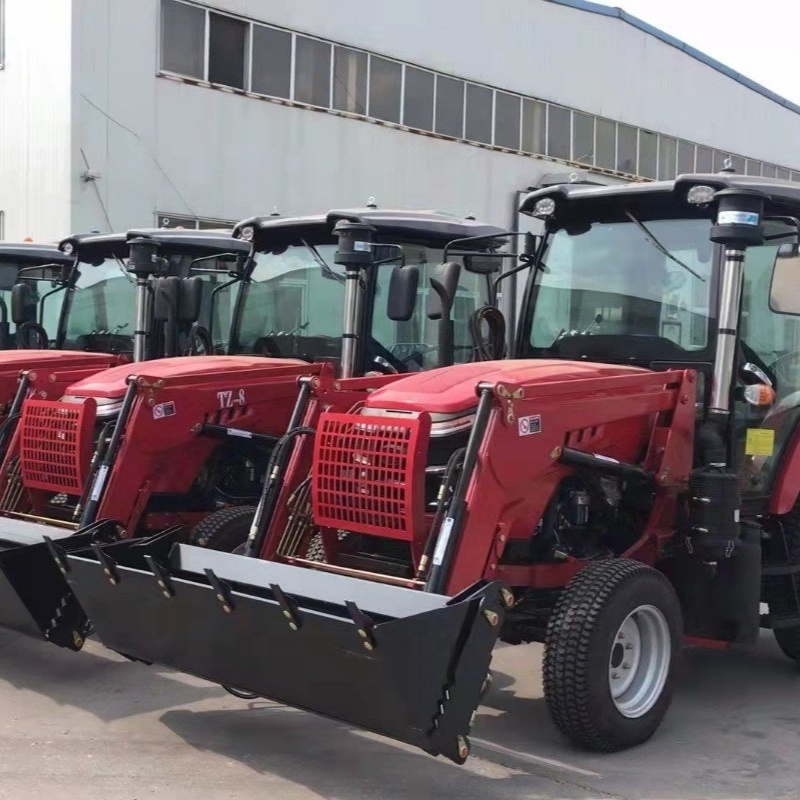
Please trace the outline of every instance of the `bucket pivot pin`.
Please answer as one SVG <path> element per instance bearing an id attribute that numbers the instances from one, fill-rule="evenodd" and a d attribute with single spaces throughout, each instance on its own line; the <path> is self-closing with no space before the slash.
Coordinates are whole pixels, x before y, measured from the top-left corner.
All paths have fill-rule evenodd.
<path id="1" fill-rule="evenodd" d="M 57 546 L 51 538 L 47 536 L 44 536 L 44 542 L 48 551 L 62 574 L 66 575 L 69 570 L 69 566 L 66 557 L 66 552 L 61 547 Z"/>
<path id="2" fill-rule="evenodd" d="M 278 584 L 270 584 L 270 589 L 276 601 L 280 607 L 283 615 L 292 631 L 298 631 L 302 625 L 302 621 L 295 605 L 285 593 Z"/>

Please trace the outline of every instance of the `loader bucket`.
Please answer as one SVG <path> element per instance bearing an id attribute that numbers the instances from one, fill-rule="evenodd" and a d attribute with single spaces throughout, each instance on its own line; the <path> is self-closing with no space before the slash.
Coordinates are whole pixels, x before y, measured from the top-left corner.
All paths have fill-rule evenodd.
<path id="1" fill-rule="evenodd" d="M 402 741 L 462 764 L 469 752 L 467 734 L 488 672 L 492 649 L 504 618 L 501 584 L 480 583 L 454 598 L 174 543 L 174 537 L 161 535 L 146 540 L 122 542 L 68 555 L 68 579 L 104 645 L 134 659 L 169 666 L 209 680 L 316 713 Z"/>
<path id="2" fill-rule="evenodd" d="M 84 549 L 110 530 L 116 531 L 116 525 L 107 521 L 99 522 L 78 533 L 20 520 L 4 519 L 0 539 L 0 626 L 49 641 L 54 644 L 73 650 L 81 650 L 89 628 L 86 616 L 65 579 L 62 569 L 64 554 L 74 549 Z"/>

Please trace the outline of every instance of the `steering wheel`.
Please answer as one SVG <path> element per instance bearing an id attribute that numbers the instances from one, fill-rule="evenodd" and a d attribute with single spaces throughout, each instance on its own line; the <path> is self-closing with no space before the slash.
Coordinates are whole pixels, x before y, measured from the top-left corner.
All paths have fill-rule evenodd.
<path id="1" fill-rule="evenodd" d="M 18 349 L 47 349 L 49 345 L 49 337 L 44 327 L 36 321 L 27 321 L 18 326 L 16 332 L 16 345 Z"/>

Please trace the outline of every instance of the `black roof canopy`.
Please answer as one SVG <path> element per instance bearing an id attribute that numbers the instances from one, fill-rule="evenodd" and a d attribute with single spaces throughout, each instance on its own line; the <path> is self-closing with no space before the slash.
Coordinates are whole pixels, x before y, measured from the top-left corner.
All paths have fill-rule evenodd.
<path id="1" fill-rule="evenodd" d="M 52 245 L 24 243 L 1 242 L 0 247 L 0 262 L 9 262 L 25 266 L 32 266 L 50 264 L 68 265 L 72 262 L 71 258 Z"/>
<path id="2" fill-rule="evenodd" d="M 243 228 L 250 227 L 254 229 L 253 239 L 258 249 L 272 249 L 305 239 L 318 242 L 322 239 L 332 240 L 335 224 L 341 220 L 368 223 L 377 229 L 380 236 L 392 239 L 399 238 L 409 241 L 434 241 L 443 245 L 456 239 L 484 236 L 501 236 L 506 233 L 505 229 L 470 219 L 435 211 L 403 210 L 368 208 L 332 210 L 325 214 L 291 217 L 282 217 L 274 215 L 252 217 L 238 223 L 234 229 L 234 236 L 240 235 Z"/>
<path id="3" fill-rule="evenodd" d="M 71 248 L 81 262 L 96 263 L 106 258 L 128 258 L 130 240 L 136 238 L 147 238 L 157 243 L 165 254 L 176 253 L 194 255 L 198 257 L 220 253 L 232 253 L 238 255 L 246 255 L 249 251 L 249 246 L 240 240 L 232 238 L 230 230 L 203 230 L 156 228 L 140 228 L 121 233 L 99 234 L 76 234 L 66 238 L 58 246 L 61 251 L 66 252 Z"/>
<path id="4" fill-rule="evenodd" d="M 612 216 L 621 211 L 634 208 L 646 217 L 647 213 L 670 215 L 685 214 L 690 217 L 708 213 L 697 206 L 689 205 L 685 197 L 692 186 L 709 186 L 717 190 L 730 189 L 757 190 L 767 195 L 765 211 L 766 215 L 783 215 L 800 216 L 800 183 L 773 178 L 766 178 L 725 172 L 709 174 L 687 174 L 678 176 L 675 180 L 600 186 L 572 183 L 563 183 L 532 191 L 522 200 L 519 211 L 532 216 L 537 201 L 545 197 L 552 197 L 556 202 L 555 221 L 559 219 L 559 209 L 569 209 L 568 215 L 587 216 L 602 218 L 606 215 Z"/>

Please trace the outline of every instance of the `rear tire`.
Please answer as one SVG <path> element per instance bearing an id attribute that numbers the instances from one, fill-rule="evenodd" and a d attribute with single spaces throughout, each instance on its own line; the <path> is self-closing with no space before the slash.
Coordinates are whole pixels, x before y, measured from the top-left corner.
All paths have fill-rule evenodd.
<path id="1" fill-rule="evenodd" d="M 763 578 L 763 601 L 767 603 L 771 617 L 797 613 L 797 600 L 794 589 L 795 578 L 790 576 Z M 796 507 L 780 518 L 781 528 L 785 546 L 785 552 L 781 553 L 781 561 L 785 560 L 788 565 L 800 565 L 800 508 Z M 796 661 L 800 666 L 800 626 L 773 628 L 773 635 L 781 651 L 790 659 Z"/>
<path id="2" fill-rule="evenodd" d="M 773 629 L 774 638 L 783 653 L 789 658 L 796 661 L 800 664 L 800 628 L 783 628 Z"/>
<path id="3" fill-rule="evenodd" d="M 598 752 L 612 752 L 632 747 L 649 739 L 659 726 L 671 702 L 674 670 L 680 647 L 682 622 L 680 604 L 672 586 L 660 572 L 641 563 L 627 559 L 615 559 L 591 564 L 578 572 L 562 593 L 550 619 L 546 635 L 543 674 L 545 699 L 556 726 L 576 745 Z"/>
<path id="4" fill-rule="evenodd" d="M 236 506 L 222 509 L 212 513 L 196 526 L 190 537 L 191 544 L 209 549 L 231 553 L 244 545 L 247 539 L 252 521 L 256 512 L 256 506 Z"/>

